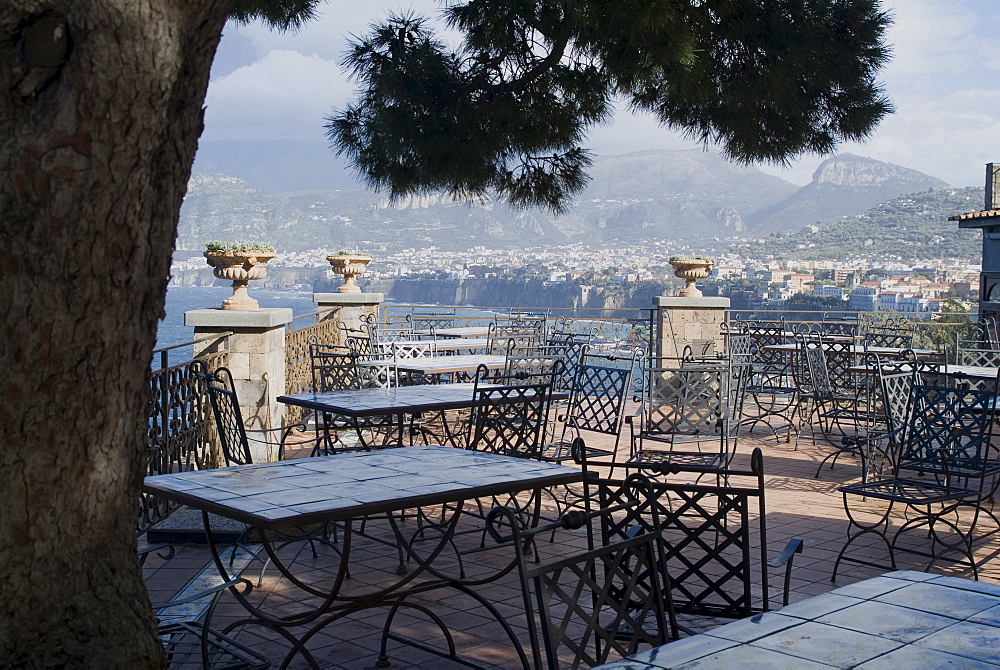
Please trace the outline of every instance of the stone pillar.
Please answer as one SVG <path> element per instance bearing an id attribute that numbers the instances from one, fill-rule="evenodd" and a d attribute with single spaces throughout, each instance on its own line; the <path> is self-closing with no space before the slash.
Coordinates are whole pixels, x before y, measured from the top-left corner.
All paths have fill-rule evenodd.
<path id="1" fill-rule="evenodd" d="M 227 339 L 228 367 L 232 374 L 244 421 L 248 429 L 274 428 L 283 425 L 284 406 L 276 401 L 277 396 L 285 394 L 285 329 L 293 314 L 291 308 L 264 308 L 250 311 L 226 311 L 219 309 L 199 309 L 185 312 L 185 325 L 194 327 L 194 339 L 229 331 L 235 333 Z M 195 356 L 220 349 L 220 342 L 211 340 L 193 345 Z M 254 461 L 276 460 L 277 448 L 268 453 L 254 451 L 255 444 L 250 442 Z"/>
<path id="2" fill-rule="evenodd" d="M 724 351 L 724 339 L 721 332 L 721 326 L 725 319 L 725 313 L 730 305 L 730 299 L 721 297 L 666 297 L 661 296 L 653 298 L 653 304 L 657 311 L 659 334 L 655 349 L 656 357 L 679 357 L 683 352 L 685 345 L 690 345 L 696 354 L 704 350 L 708 353 Z"/>
<path id="3" fill-rule="evenodd" d="M 344 324 L 346 328 L 356 330 L 360 329 L 362 315 L 375 315 L 379 306 L 384 300 L 384 295 L 380 293 L 314 293 L 313 298 L 321 312 L 335 307 L 337 309 L 317 316 L 317 322 L 334 319 Z M 344 345 L 347 343 L 338 341 L 338 344 Z"/>

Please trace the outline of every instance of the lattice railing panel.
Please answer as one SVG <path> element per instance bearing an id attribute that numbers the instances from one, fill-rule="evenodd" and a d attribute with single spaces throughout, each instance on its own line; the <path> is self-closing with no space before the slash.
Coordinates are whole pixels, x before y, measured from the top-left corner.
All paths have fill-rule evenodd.
<path id="1" fill-rule="evenodd" d="M 149 379 L 149 405 L 146 446 L 147 475 L 211 468 L 219 466 L 219 450 L 214 438 L 210 405 L 202 383 L 192 375 L 191 360 L 183 363 L 151 372 Z M 143 533 L 152 525 L 171 513 L 178 505 L 144 494 L 140 497 L 137 524 L 137 534 Z M 227 364 L 227 351 L 207 354 L 199 359 L 210 370 Z"/>
<path id="2" fill-rule="evenodd" d="M 337 344 L 341 336 L 335 319 L 328 319 L 296 330 L 285 331 L 285 393 L 290 394 L 303 392 L 311 389 L 312 382 L 311 363 L 309 352 L 309 343 Z M 307 413 L 306 409 L 289 405 L 285 407 L 285 424 L 294 423 Z"/>

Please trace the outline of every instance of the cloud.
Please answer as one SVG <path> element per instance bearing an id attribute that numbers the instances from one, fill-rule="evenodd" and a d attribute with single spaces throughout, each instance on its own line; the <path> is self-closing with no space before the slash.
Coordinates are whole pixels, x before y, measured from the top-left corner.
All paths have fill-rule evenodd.
<path id="1" fill-rule="evenodd" d="M 993 36 L 1000 30 L 1000 4 L 993 0 L 892 0 L 882 4 L 896 19 L 888 38 L 894 49 L 894 59 L 880 77 L 899 112 L 885 119 L 869 142 L 846 144 L 840 149 L 917 169 L 959 186 L 981 184 L 984 163 L 1000 157 L 1000 92 L 1000 52 L 995 52 Z M 440 16 L 439 0 L 416 0 L 410 3 L 373 1 L 323 4 L 321 17 L 297 33 L 278 34 L 258 25 L 227 27 L 208 92 L 205 140 L 258 140 L 291 139 L 323 141 L 324 117 L 351 99 L 354 87 L 340 67 L 350 34 L 365 35 L 371 22 L 385 18 L 390 12 Z M 609 155 L 649 149 L 694 149 L 701 146 L 676 132 L 659 127 L 653 116 L 629 114 L 622 104 L 613 124 L 594 128 L 584 143 L 598 154 Z M 808 183 L 815 168 L 825 157 L 809 155 L 793 163 L 791 169 L 762 165 L 761 169 L 799 184 Z"/>
<path id="2" fill-rule="evenodd" d="M 350 87 L 341 75 L 339 64 L 316 55 L 307 56 L 295 51 L 275 50 L 252 64 L 242 67 L 213 81 L 208 91 L 204 140 L 274 140 L 279 139 L 322 140 L 324 119 L 335 105 L 343 104 L 350 94 Z"/>

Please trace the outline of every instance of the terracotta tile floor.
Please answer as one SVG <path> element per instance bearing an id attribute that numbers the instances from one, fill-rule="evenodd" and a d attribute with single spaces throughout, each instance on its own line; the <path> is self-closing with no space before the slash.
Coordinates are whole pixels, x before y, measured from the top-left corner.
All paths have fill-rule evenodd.
<path id="1" fill-rule="evenodd" d="M 796 558 L 790 597 L 792 602 L 828 591 L 835 558 L 844 541 L 847 523 L 838 486 L 860 477 L 856 460 L 847 455 L 815 479 L 816 466 L 831 449 L 826 443 L 803 439 L 798 450 L 763 427 L 739 437 L 736 466 L 748 468 L 751 449 L 759 446 L 764 454 L 768 543 L 772 558 L 792 536 L 804 539 L 804 553 Z M 499 668 L 519 667 L 515 646 L 497 623 L 468 595 L 450 590 L 428 592 L 408 599 L 408 605 L 427 605 L 449 625 L 460 654 L 477 662 Z M 306 645 L 321 668 L 376 668 L 386 608 L 353 613 L 321 629 Z M 355 537 L 347 591 L 357 593 L 373 586 L 386 586 L 399 577 L 393 573 L 398 563 L 395 550 L 372 539 L 390 537 L 386 522 L 370 522 L 366 530 L 371 537 Z M 145 567 L 148 589 L 159 601 L 195 575 L 210 559 L 205 546 L 180 545 L 174 558 L 165 561 L 151 556 Z M 507 618 L 520 645 L 528 645 L 518 578 L 515 571 L 487 586 L 475 590 Z M 318 546 L 318 558 L 313 558 L 307 544 L 299 542 L 283 548 L 282 556 L 296 555 L 295 568 L 309 584 L 330 585 L 336 577 L 337 556 L 329 546 Z M 289 583 L 272 567 L 266 571 L 261 589 L 254 589 L 254 596 L 264 606 L 285 614 L 305 611 L 307 607 Z M 257 625 L 237 628 L 236 638 L 273 659 L 282 658 L 290 646 L 279 634 Z M 488 574 L 512 563 L 510 547 L 494 547 L 461 556 L 468 578 Z M 438 668 L 461 667 L 425 652 L 390 641 L 388 654 L 393 668 Z M 437 629 L 419 610 L 408 606 L 397 612 L 392 631 L 436 642 L 442 639 Z M 981 579 L 1000 583 L 1000 537 L 994 536 L 977 546 Z M 578 531 L 572 539 L 537 543 L 542 561 L 585 546 L 583 534 Z M 213 628 L 237 621 L 244 612 L 228 593 L 213 617 Z M 881 569 L 843 563 L 836 586 L 879 575 Z M 465 528 L 473 531 L 456 537 L 456 547 L 465 552 L 479 548 L 481 536 L 470 519 Z M 458 569 L 454 551 L 446 547 L 435 565 L 454 575 Z M 943 562 L 933 567 L 933 571 L 970 577 L 969 569 Z M 901 554 L 896 566 L 901 569 L 924 569 L 918 558 Z M 858 549 L 878 561 L 886 559 L 884 548 L 872 543 Z M 260 563 L 252 563 L 243 574 L 256 582 Z M 779 598 L 780 578 L 772 573 L 771 598 Z M 307 667 L 300 654 L 293 659 L 289 667 Z M 990 530 L 989 518 L 980 520 L 980 529 Z M 404 529 L 416 530 L 415 521 L 404 521 Z M 599 445 L 605 441 L 598 438 L 588 442 Z M 430 540 L 416 546 L 431 546 Z"/>

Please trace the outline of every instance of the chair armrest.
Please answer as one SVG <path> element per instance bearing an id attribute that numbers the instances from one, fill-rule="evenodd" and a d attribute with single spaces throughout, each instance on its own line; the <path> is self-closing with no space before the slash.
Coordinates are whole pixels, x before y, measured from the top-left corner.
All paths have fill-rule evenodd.
<path id="1" fill-rule="evenodd" d="M 777 568 L 784 566 L 785 570 L 783 588 L 782 607 L 786 606 L 788 602 L 790 586 L 790 578 L 795 555 L 803 552 L 803 541 L 799 538 L 790 538 L 782 552 L 774 559 L 768 563 L 768 567 Z"/>

